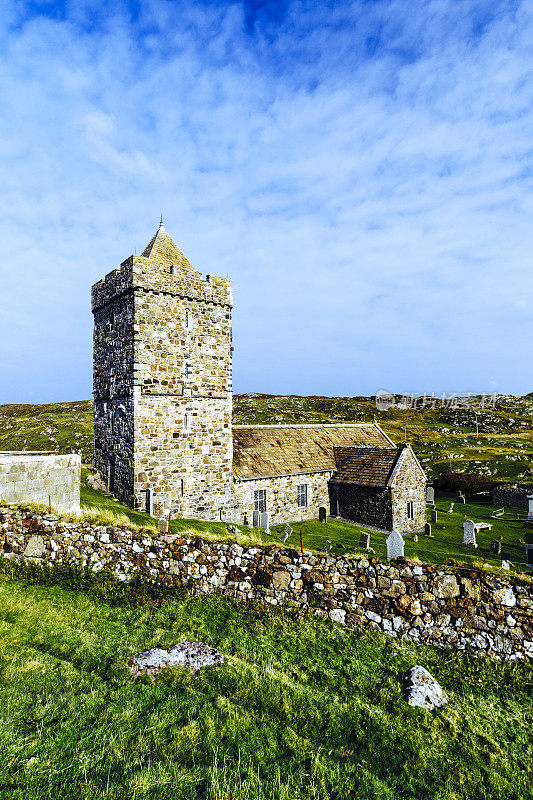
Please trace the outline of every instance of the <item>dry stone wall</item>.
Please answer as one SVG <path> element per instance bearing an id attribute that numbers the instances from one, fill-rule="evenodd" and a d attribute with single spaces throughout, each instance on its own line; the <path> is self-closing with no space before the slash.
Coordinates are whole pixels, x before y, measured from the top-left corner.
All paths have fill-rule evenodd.
<path id="1" fill-rule="evenodd" d="M 494 487 L 492 491 L 492 504 L 498 506 L 508 506 L 528 508 L 528 495 L 533 495 L 533 484 L 515 484 L 513 485 L 503 485 Z"/>
<path id="2" fill-rule="evenodd" d="M 8 559 L 26 558 L 40 563 L 81 565 L 89 563 L 94 571 L 110 570 L 120 581 L 128 582 L 136 575 L 144 576 L 147 580 L 186 586 L 192 594 L 219 593 L 244 600 L 258 600 L 274 606 L 285 606 L 326 616 L 339 623 L 382 631 L 388 635 L 510 660 L 524 659 L 533 660 L 533 585 L 521 576 L 492 574 L 470 569 L 453 569 L 409 562 L 406 558 L 383 564 L 377 558 L 349 555 L 338 558 L 286 549 L 276 545 L 262 548 L 207 541 L 193 537 L 174 535 L 153 536 L 123 528 L 62 521 L 53 516 L 33 514 L 27 510 L 0 506 L 0 533 L 4 557 Z"/>

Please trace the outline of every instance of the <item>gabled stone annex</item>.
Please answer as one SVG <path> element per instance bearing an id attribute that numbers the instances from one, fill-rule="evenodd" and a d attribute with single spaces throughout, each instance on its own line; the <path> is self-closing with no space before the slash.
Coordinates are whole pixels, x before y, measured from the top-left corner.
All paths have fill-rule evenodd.
<path id="1" fill-rule="evenodd" d="M 203 274 L 194 269 L 161 224 L 141 256 L 131 256 L 91 289 L 94 319 L 94 366 L 95 466 L 113 493 L 131 507 L 152 510 L 155 514 L 237 522 L 252 521 L 254 512 L 268 510 L 272 524 L 314 518 L 326 513 L 385 528 L 417 529 L 425 523 L 425 476 L 410 448 L 398 448 L 376 424 L 232 426 L 232 286 L 230 280 Z"/>

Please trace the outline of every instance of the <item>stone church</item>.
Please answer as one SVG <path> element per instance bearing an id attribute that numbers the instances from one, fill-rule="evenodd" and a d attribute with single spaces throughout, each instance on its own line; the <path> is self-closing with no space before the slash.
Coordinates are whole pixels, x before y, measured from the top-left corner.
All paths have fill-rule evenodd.
<path id="1" fill-rule="evenodd" d="M 94 465 L 112 492 L 129 507 L 182 517 L 237 522 L 252 521 L 254 511 L 269 511 L 271 524 L 317 518 L 322 514 L 348 519 L 381 529 L 419 530 L 426 521 L 425 475 L 410 446 L 397 447 L 377 424 L 274 425 L 232 426 L 232 283 L 227 279 L 197 272 L 161 225 L 140 256 L 131 256 L 91 288 L 94 319 Z"/>

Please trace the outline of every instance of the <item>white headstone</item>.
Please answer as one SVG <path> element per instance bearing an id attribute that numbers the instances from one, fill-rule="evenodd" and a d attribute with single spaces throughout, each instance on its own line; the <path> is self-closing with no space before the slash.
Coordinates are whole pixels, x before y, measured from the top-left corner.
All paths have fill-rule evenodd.
<path id="1" fill-rule="evenodd" d="M 529 506 L 528 511 L 528 519 L 533 519 L 533 495 L 530 495 L 527 497 Z"/>
<path id="2" fill-rule="evenodd" d="M 475 523 L 471 520 L 468 519 L 464 521 L 463 526 L 464 535 L 463 538 L 463 545 L 472 547 L 477 548 L 476 535 L 476 528 Z"/>
<path id="3" fill-rule="evenodd" d="M 264 530 L 266 534 L 270 535 L 269 524 L 269 515 L 267 511 L 261 513 L 260 521 L 260 525 Z"/>
<path id="4" fill-rule="evenodd" d="M 448 510 L 448 513 L 452 513 L 454 509 L 454 502 L 452 502 L 451 501 L 450 506 Z"/>
<path id="5" fill-rule="evenodd" d="M 435 498 L 434 495 L 434 487 L 430 486 L 429 485 L 426 489 L 426 501 L 429 503 L 433 503 Z"/>
<path id="6" fill-rule="evenodd" d="M 502 559 L 501 564 L 502 569 L 510 570 L 511 562 L 507 560 L 503 560 Z"/>
<path id="7" fill-rule="evenodd" d="M 389 535 L 387 539 L 387 559 L 390 560 L 404 556 L 404 539 L 398 531 L 394 530 Z"/>

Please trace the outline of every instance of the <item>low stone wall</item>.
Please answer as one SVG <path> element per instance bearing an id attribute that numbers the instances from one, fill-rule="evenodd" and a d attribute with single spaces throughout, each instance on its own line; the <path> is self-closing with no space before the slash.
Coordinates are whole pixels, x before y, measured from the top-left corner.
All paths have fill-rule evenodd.
<path id="1" fill-rule="evenodd" d="M 509 484 L 494 487 L 491 492 L 492 498 L 492 504 L 498 506 L 510 506 L 528 508 L 528 503 L 527 496 L 533 494 L 533 484 Z"/>
<path id="2" fill-rule="evenodd" d="M 518 576 L 491 574 L 469 569 L 453 569 L 412 563 L 403 558 L 387 564 L 366 556 L 333 557 L 286 549 L 276 545 L 262 548 L 170 535 L 153 536 L 122 528 L 63 522 L 50 515 L 37 515 L 23 509 L 0 506 L 0 533 L 4 558 L 13 559 L 23 557 L 43 563 L 81 565 L 89 563 L 94 571 L 110 570 L 119 580 L 127 582 L 139 574 L 149 580 L 184 585 L 194 594 L 215 592 L 245 600 L 254 599 L 277 606 L 286 606 L 320 614 L 340 623 L 380 630 L 393 637 L 405 637 L 437 646 L 468 650 L 508 660 L 533 659 L 533 585 Z"/>
<path id="3" fill-rule="evenodd" d="M 75 454 L 60 455 L 23 452 L 0 452 L 0 499 L 7 503 L 18 503 L 31 502 L 48 505 L 49 497 L 54 508 L 65 511 L 79 510 L 80 506 L 81 455 Z"/>

